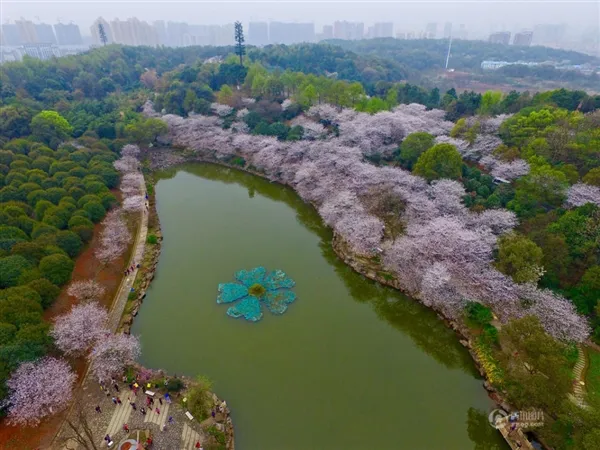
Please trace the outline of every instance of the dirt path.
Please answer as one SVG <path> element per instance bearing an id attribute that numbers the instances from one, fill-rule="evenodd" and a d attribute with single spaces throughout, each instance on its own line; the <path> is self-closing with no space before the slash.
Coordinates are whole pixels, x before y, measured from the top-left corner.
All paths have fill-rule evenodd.
<path id="1" fill-rule="evenodd" d="M 129 275 L 125 276 L 121 273 L 121 281 L 117 291 L 114 296 L 109 312 L 109 327 L 112 332 L 115 332 L 117 328 L 130 291 L 132 287 L 138 272 L 136 265 L 142 258 L 145 247 L 148 225 L 148 218 L 149 214 L 145 207 L 140 211 L 140 220 L 128 262 L 124 267 L 130 267 L 134 266 L 134 270 Z M 58 430 L 49 444 L 47 448 L 54 448 L 61 435 L 65 433 L 65 415 L 61 424 Z M 80 381 L 79 389 L 88 384 L 89 373 L 89 365 Z M 141 187 L 141 195 L 146 195 L 145 182 L 142 178 Z M 116 265 L 112 266 L 122 268 L 122 264 Z M 55 448 L 62 448 L 61 445 Z M 73 413 L 70 410 L 68 414 Z"/>

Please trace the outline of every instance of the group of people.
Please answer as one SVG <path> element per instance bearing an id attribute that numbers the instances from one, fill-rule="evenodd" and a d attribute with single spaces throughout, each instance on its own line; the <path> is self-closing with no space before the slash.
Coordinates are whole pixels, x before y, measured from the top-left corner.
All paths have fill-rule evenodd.
<path id="1" fill-rule="evenodd" d="M 149 411 L 153 411 L 160 416 L 160 409 L 164 403 L 170 404 L 172 400 L 170 395 L 167 391 L 164 395 L 154 398 L 154 395 L 146 395 L 145 405 L 139 407 L 140 412 L 144 417 Z M 100 382 L 100 390 L 105 393 L 107 397 L 111 397 L 112 402 L 115 406 L 122 405 L 122 401 L 120 397 L 121 392 L 118 384 L 115 379 L 111 379 L 111 383 Z M 138 411 L 138 406 L 136 402 L 139 389 L 143 387 L 138 384 L 137 377 L 130 383 L 125 375 L 122 380 L 124 384 L 128 384 L 131 393 L 128 397 L 127 400 L 134 411 Z M 111 436 L 107 434 L 104 439 L 109 447 L 112 446 L 112 441 Z M 121 429 L 129 435 L 130 431 L 129 425 L 126 422 Z M 168 424 L 173 426 L 174 422 L 173 416 L 168 416 Z M 153 443 L 150 437 L 146 443 L 145 448 L 149 448 Z M 95 408 L 96 413 L 103 413 L 99 404 Z M 167 424 L 162 426 L 161 431 L 166 431 Z M 202 450 L 198 440 L 196 448 Z M 155 385 L 157 389 L 159 385 Z M 154 403 L 158 400 L 158 404 Z M 111 386 L 114 392 L 111 390 Z"/>
<path id="2" fill-rule="evenodd" d="M 140 267 L 140 265 L 138 262 L 136 265 L 135 261 L 133 264 L 124 271 L 124 275 L 126 275 L 126 276 L 134 272 L 135 269 Z"/>

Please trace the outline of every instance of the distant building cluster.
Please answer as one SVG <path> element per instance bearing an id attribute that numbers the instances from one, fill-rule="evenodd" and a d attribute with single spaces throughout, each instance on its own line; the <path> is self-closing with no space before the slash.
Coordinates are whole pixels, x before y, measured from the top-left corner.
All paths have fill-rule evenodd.
<path id="1" fill-rule="evenodd" d="M 59 23 L 52 25 L 43 23 L 35 24 L 31 21 L 23 19 L 19 19 L 13 23 L 6 23 L 1 25 L 0 40 L 1 46 L 20 46 L 28 44 L 51 44 L 71 46 L 83 45 L 83 40 L 78 25 L 71 23 L 67 24 Z"/>
<path id="2" fill-rule="evenodd" d="M 520 46 L 530 46 L 532 42 L 533 36 L 533 31 L 523 31 L 514 34 L 512 44 Z M 505 45 L 509 45 L 511 41 L 511 31 L 501 31 L 490 34 L 488 41 L 491 43 L 493 43 Z"/>
<path id="3" fill-rule="evenodd" d="M 44 60 L 51 58 L 79 53 L 89 48 L 84 43 L 78 25 L 71 23 L 67 24 L 57 23 L 53 25 L 42 23 L 36 24 L 29 20 L 21 19 L 11 23 L 2 24 L 0 28 L 0 62 L 21 61 L 25 55 Z"/>
<path id="4" fill-rule="evenodd" d="M 481 63 L 481 70 L 494 70 L 511 65 L 521 65 L 531 67 L 543 66 L 552 67 L 558 70 L 569 70 L 581 72 L 587 74 L 594 73 L 599 69 L 590 64 L 581 64 L 577 65 L 569 64 L 563 64 L 550 61 L 538 63 L 540 62 L 516 61 L 517 62 L 498 61 L 492 61 L 486 60 Z"/>

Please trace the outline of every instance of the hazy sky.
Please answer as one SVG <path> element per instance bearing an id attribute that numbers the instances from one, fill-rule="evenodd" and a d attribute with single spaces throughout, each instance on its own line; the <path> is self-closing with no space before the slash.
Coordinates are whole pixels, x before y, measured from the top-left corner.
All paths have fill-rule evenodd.
<path id="1" fill-rule="evenodd" d="M 397 31 L 402 30 L 420 29 L 427 21 L 465 23 L 471 31 L 488 32 L 493 24 L 500 29 L 503 25 L 510 29 L 530 27 L 537 23 L 568 23 L 574 32 L 581 32 L 586 28 L 600 25 L 600 0 L 463 0 L 353 1 L 337 1 L 309 0 L 299 1 L 277 0 L 222 0 L 218 1 L 190 0 L 34 0 L 0 0 L 0 19 L 2 23 L 22 17 L 38 22 L 56 23 L 58 17 L 63 22 L 74 21 L 80 25 L 83 34 L 89 34 L 89 26 L 99 15 L 109 20 L 116 17 L 123 19 L 134 16 L 146 21 L 161 20 L 184 21 L 195 24 L 209 24 L 228 23 L 238 19 L 244 23 L 255 20 L 312 21 L 319 27 L 337 20 L 363 21 L 368 24 L 378 21 L 393 21 Z"/>

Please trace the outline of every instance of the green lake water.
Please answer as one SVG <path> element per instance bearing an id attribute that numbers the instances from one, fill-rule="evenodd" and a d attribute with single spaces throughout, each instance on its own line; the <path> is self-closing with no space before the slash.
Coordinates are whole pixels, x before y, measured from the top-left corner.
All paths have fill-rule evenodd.
<path id="1" fill-rule="evenodd" d="M 231 407 L 236 434 L 236 447 L 241 450 L 314 450 L 393 449 L 430 450 L 503 449 L 508 448 L 486 420 L 492 405 L 469 357 L 454 334 L 430 310 L 394 290 L 377 285 L 352 271 L 336 257 L 331 247 L 331 231 L 324 226 L 315 210 L 300 199 L 292 190 L 245 173 L 213 165 L 191 165 L 164 174 L 156 186 L 157 206 L 164 237 L 157 273 L 131 332 L 141 337 L 143 355 L 140 362 L 150 367 L 167 369 L 171 374 L 206 375 L 214 381 L 214 389 Z M 227 305 L 216 304 L 218 283 L 233 281 L 234 271 L 260 266 L 284 271 L 295 280 L 298 299 L 282 316 L 275 316 L 265 310 L 263 319 L 255 324 L 226 316 Z"/>

